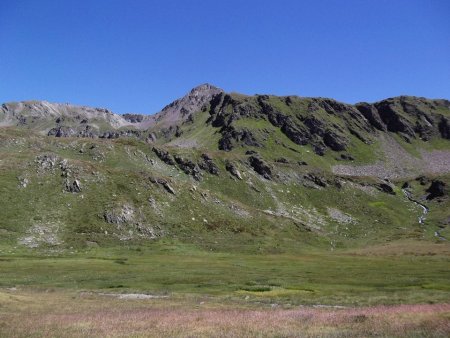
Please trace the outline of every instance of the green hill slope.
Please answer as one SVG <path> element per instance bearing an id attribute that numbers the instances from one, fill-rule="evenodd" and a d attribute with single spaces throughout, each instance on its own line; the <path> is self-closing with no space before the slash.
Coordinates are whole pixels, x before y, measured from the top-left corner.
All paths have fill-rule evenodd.
<path id="1" fill-rule="evenodd" d="M 450 105 L 449 101 L 407 97 L 399 97 L 372 104 L 347 105 L 330 99 L 227 94 L 215 88 L 203 87 L 206 92 L 193 90 L 186 100 L 181 100 L 146 129 L 141 122 L 151 118 L 127 117 L 130 128 L 138 132 L 123 132 L 108 138 L 105 134 L 51 133 L 52 127 L 78 129 L 75 118 L 53 121 L 56 115 L 35 117 L 41 121 L 32 125 L 8 122 L 0 131 L 0 200 L 2 207 L 0 218 L 1 245 L 5 251 L 12 247 L 60 251 L 96 246 L 137 245 L 172 240 L 217 251 L 245 251 L 257 253 L 279 253 L 318 248 L 333 250 L 338 248 L 357 247 L 403 239 L 445 241 L 449 237 L 450 132 L 449 127 Z M 86 117 L 85 127 L 95 123 L 103 133 L 123 130 L 125 118 L 108 112 L 108 120 L 99 123 L 100 115 Z M 29 121 L 33 106 L 19 112 L 22 121 Z M 3 105 L 3 121 L 11 121 L 11 107 Z M 422 224 L 417 219 L 424 213 L 420 203 L 430 209 Z M 16 106 L 14 116 L 19 116 Z M 190 109 L 181 109 L 187 104 Z"/>

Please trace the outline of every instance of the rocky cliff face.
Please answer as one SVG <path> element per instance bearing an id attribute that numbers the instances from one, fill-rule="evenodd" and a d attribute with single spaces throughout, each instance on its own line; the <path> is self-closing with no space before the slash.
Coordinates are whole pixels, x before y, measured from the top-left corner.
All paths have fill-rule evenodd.
<path id="1" fill-rule="evenodd" d="M 390 98 L 373 104 L 363 103 L 356 104 L 356 107 L 368 120 L 374 127 L 383 132 L 388 131 L 401 134 L 403 138 L 409 142 L 414 138 L 419 138 L 426 141 L 434 137 L 441 137 L 449 139 L 449 117 L 446 113 L 450 107 L 450 101 L 444 100 L 431 100 L 423 98 L 404 96 L 394 98 Z"/>

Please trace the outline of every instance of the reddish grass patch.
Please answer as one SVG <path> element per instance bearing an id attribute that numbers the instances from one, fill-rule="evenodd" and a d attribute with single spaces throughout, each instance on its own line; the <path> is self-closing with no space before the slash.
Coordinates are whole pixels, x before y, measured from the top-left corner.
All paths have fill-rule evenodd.
<path id="1" fill-rule="evenodd" d="M 0 298 L 4 301 L 0 309 L 0 336 L 15 337 L 79 337 L 94 336 L 123 337 L 239 337 L 339 337 L 390 336 L 401 337 L 414 336 L 445 337 L 450 336 L 450 304 L 434 304 L 379 306 L 356 308 L 332 308 L 298 307 L 290 309 L 274 308 L 233 308 L 233 305 L 217 303 L 200 304 L 194 300 L 119 300 L 96 295 L 84 296 L 74 296 L 58 293 L 15 293 L 11 299 L 5 291 Z"/>

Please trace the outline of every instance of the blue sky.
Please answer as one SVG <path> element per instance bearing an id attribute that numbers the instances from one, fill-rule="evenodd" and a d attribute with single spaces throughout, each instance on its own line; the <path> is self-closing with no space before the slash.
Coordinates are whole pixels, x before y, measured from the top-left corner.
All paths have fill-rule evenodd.
<path id="1" fill-rule="evenodd" d="M 382 0 L 300 1 L 278 0 L 266 1 L 146 0 L 0 0 L 0 102 L 37 99 L 105 107 L 119 113 L 133 112 L 153 113 L 198 84 L 209 82 L 229 91 L 247 93 L 332 97 L 345 102 L 372 101 L 403 94 L 450 99 L 450 1 L 424 0 L 386 1 Z"/>

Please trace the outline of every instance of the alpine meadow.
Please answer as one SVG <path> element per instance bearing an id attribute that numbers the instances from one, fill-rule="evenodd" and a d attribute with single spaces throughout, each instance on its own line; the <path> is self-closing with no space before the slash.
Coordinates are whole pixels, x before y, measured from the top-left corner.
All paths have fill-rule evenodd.
<path id="1" fill-rule="evenodd" d="M 450 337 L 450 42 L 449 4 L 445 0 L 315 1 L 156 1 L 152 0 L 0 1 L 0 247 L 0 337 L 290 337 Z"/>

